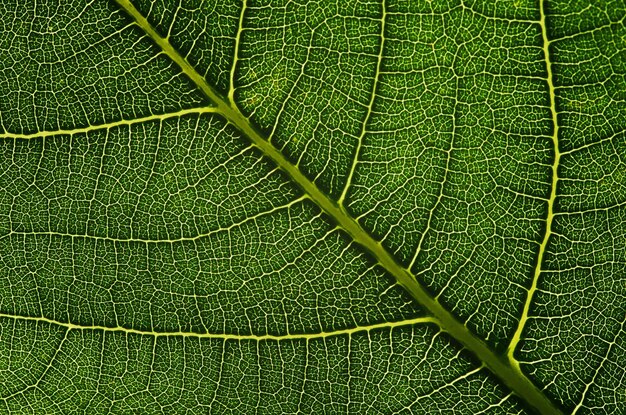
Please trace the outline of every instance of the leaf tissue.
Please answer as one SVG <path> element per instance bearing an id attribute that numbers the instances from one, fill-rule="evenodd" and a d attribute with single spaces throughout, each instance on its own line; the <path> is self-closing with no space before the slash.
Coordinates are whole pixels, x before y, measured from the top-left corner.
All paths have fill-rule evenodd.
<path id="1" fill-rule="evenodd" d="M 518 0 L 119 0 L 1 1 L 0 7 L 0 414 L 292 414 L 434 414 L 626 414 L 626 5 L 625 1 Z"/>

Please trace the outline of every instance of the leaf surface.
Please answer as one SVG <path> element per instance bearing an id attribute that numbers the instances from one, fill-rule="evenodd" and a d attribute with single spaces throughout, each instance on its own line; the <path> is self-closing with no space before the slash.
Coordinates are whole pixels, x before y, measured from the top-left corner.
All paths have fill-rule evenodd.
<path id="1" fill-rule="evenodd" d="M 92 1 L 86 4 L 69 0 L 55 4 L 12 2 L 0 4 L 0 148 L 0 411 L 15 413 L 621 413 L 626 405 L 626 208 L 626 8 L 623 2 L 478 2 L 398 1 L 320 2 Z"/>

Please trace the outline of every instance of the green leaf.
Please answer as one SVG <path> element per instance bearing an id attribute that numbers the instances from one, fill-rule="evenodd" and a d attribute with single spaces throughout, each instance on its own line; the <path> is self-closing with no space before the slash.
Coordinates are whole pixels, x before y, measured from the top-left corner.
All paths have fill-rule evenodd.
<path id="1" fill-rule="evenodd" d="M 626 122 L 626 6 L 623 1 L 364 1 L 150 0 L 19 2 L 0 3 L 0 413 L 268 413 L 520 413 L 622 414 L 626 405 Z"/>

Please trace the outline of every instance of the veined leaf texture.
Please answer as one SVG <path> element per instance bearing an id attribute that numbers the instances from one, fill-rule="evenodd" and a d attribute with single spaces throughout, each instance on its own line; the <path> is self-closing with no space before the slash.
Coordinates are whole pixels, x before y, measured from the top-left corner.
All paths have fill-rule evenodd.
<path id="1" fill-rule="evenodd" d="M 625 1 L 251 0 L 105 0 L 11 1 L 0 3 L 0 414 L 228 414 L 434 414 L 626 414 L 626 7 Z"/>

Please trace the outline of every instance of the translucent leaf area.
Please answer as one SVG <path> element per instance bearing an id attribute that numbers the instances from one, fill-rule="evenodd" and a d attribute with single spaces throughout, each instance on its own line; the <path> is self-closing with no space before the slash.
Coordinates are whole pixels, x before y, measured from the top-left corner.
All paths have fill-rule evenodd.
<path id="1" fill-rule="evenodd" d="M 616 1 L 514 0 L 481 1 L 319 0 L 104 0 L 10 1 L 0 3 L 0 414 L 435 414 L 623 414 L 626 410 L 626 2 Z"/>

